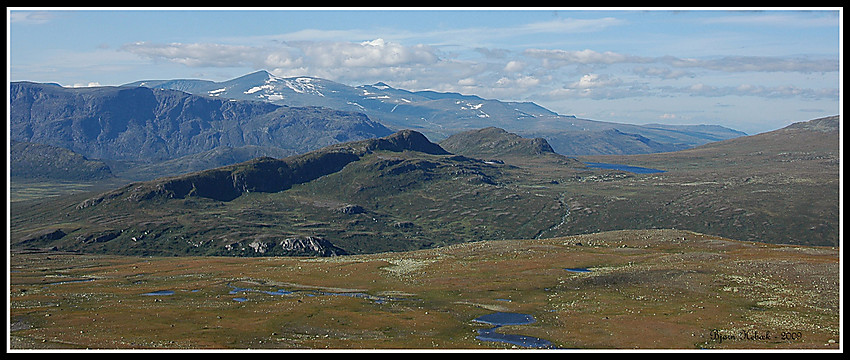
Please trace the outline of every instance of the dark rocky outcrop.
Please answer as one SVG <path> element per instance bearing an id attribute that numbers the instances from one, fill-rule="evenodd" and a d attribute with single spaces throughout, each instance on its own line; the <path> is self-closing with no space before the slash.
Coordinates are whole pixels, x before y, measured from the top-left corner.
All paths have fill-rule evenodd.
<path id="1" fill-rule="evenodd" d="M 231 255 L 236 254 L 242 256 L 303 256 L 324 257 L 348 255 L 348 252 L 336 246 L 329 241 L 321 237 L 315 236 L 299 236 L 297 237 L 287 237 L 282 240 L 274 238 L 264 238 L 232 243 L 222 247 L 226 254 Z"/>
<path id="2" fill-rule="evenodd" d="M 279 243 L 282 252 L 306 255 L 327 257 L 328 256 L 334 256 L 347 255 L 348 253 L 344 250 L 335 246 L 329 241 L 323 238 L 311 236 L 302 237 L 288 238 Z"/>

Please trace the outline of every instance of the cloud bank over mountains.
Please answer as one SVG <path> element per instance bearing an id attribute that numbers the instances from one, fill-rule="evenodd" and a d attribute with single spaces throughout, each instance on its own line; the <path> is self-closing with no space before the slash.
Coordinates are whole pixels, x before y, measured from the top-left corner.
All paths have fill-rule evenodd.
<path id="1" fill-rule="evenodd" d="M 648 57 L 606 51 L 602 52 L 590 50 L 527 49 L 519 53 L 494 49 L 478 50 L 484 54 L 498 53 L 511 55 L 489 56 L 475 63 L 459 59 L 437 47 L 421 44 L 409 46 L 378 38 L 373 40 L 357 42 L 333 41 L 298 41 L 282 42 L 275 45 L 255 46 L 206 43 L 172 43 L 168 44 L 141 42 L 124 45 L 121 50 L 156 61 L 166 61 L 193 67 L 236 67 L 247 66 L 268 70 L 278 76 L 298 76 L 307 74 L 345 83 L 363 84 L 381 81 L 444 91 L 467 91 L 475 89 L 475 93 L 484 96 L 518 97 L 520 93 L 510 95 L 508 90 L 521 91 L 540 86 L 556 87 L 542 93 L 550 96 L 587 97 L 598 99 L 658 95 L 723 96 L 727 95 L 773 97 L 833 98 L 838 97 L 838 88 L 802 88 L 790 85 L 771 86 L 743 83 L 737 85 L 721 86 L 698 83 L 685 86 L 659 86 L 640 79 L 666 80 L 698 77 L 697 73 L 783 72 L 800 74 L 838 72 L 838 59 L 822 59 L 756 56 L 725 56 L 713 59 L 680 58 L 672 56 Z M 560 70 L 572 73 L 575 80 L 566 84 L 560 83 L 565 77 L 555 78 L 551 72 Z M 608 66 L 633 65 L 620 75 L 604 73 Z"/>
<path id="2" fill-rule="evenodd" d="M 765 114 L 765 107 L 787 120 L 830 115 L 839 112 L 840 11 L 440 11 L 269 11 L 121 11 L 111 12 L 13 11 L 9 17 L 12 28 L 12 79 L 78 84 L 116 85 L 146 78 L 196 78 L 221 81 L 262 69 L 282 77 L 310 76 L 323 78 L 353 86 L 382 82 L 411 91 L 428 90 L 461 93 L 508 101 L 532 101 L 563 114 L 638 123 L 669 119 L 671 114 L 694 123 L 714 123 L 721 118 L 730 127 L 739 128 L 731 122 Z M 99 33 L 86 37 L 77 27 L 83 17 L 91 23 L 114 22 L 111 33 L 90 24 L 88 31 Z M 26 45 L 56 41 L 32 58 L 22 48 Z M 745 132 L 765 131 L 788 125 L 779 123 L 767 127 L 755 126 Z M 88 45 L 71 47 L 71 37 L 90 41 Z M 64 44 L 54 35 L 67 31 Z M 790 101 L 766 104 L 777 99 Z"/>

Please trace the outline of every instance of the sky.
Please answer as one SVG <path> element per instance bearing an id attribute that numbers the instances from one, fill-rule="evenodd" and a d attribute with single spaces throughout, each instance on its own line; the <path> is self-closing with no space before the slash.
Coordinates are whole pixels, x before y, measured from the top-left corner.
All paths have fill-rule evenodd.
<path id="1" fill-rule="evenodd" d="M 120 85 L 141 80 L 186 78 L 224 81 L 262 69 L 281 77 L 306 76 L 318 77 L 353 86 L 382 82 L 400 89 L 454 92 L 507 101 L 530 101 L 561 114 L 588 119 L 635 124 L 715 124 L 752 134 L 775 130 L 795 122 L 841 114 L 842 93 L 843 8 L 829 8 L 335 8 L 12 8 L 7 8 L 7 68 L 9 81 L 51 82 L 70 87 Z"/>

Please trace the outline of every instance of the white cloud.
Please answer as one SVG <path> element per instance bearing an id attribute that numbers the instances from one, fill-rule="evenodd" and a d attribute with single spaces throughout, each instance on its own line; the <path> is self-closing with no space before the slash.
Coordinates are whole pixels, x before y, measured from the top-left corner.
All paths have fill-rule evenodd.
<path id="1" fill-rule="evenodd" d="M 9 19 L 10 23 L 23 24 L 43 24 L 48 22 L 57 16 L 53 13 L 44 11 L 9 11 Z"/>
<path id="2" fill-rule="evenodd" d="M 579 81 L 575 82 L 570 85 L 570 88 L 579 89 L 584 89 L 604 87 L 608 87 L 617 86 L 623 82 L 619 79 L 610 79 L 607 75 L 591 74 L 586 74 L 581 77 Z"/>
<path id="3" fill-rule="evenodd" d="M 96 82 L 92 82 L 88 83 L 76 83 L 70 86 L 71 87 L 77 88 L 84 87 L 97 87 L 101 86 L 101 84 Z"/>
<path id="4" fill-rule="evenodd" d="M 144 42 L 123 45 L 122 49 L 141 56 L 156 59 L 160 59 L 195 67 L 207 66 L 212 67 L 228 67 L 262 63 L 266 56 L 261 49 L 247 46 L 227 45 L 208 43 L 198 43 L 184 44 L 180 43 L 162 44 L 156 44 Z"/>
<path id="5" fill-rule="evenodd" d="M 578 51 L 553 49 L 527 49 L 523 53 L 530 57 L 542 59 L 551 67 L 559 67 L 580 64 L 606 65 L 617 64 L 645 64 L 652 63 L 665 64 L 679 68 L 690 68 L 728 72 L 798 72 L 802 73 L 819 72 L 835 72 L 839 70 L 839 64 L 837 59 L 812 59 L 797 57 L 730 56 L 711 59 L 678 58 L 673 56 L 647 57 L 624 54 L 609 51 L 599 52 L 588 49 Z"/>
<path id="6" fill-rule="evenodd" d="M 234 45 L 210 43 L 184 43 L 161 44 L 141 42 L 128 44 L 122 47 L 123 52 L 159 61 L 166 61 L 193 67 L 250 67 L 268 70 L 279 76 L 314 76 L 354 85 L 384 81 L 411 90 L 433 89 L 439 91 L 453 91 L 505 99 L 535 99 L 538 95 L 542 98 L 618 99 L 651 96 L 667 97 L 684 95 L 710 97 L 726 96 L 791 97 L 818 99 L 838 98 L 837 89 L 816 89 L 788 86 L 729 85 L 710 78 L 700 78 L 700 83 L 692 85 L 664 86 L 651 80 L 677 82 L 684 78 L 696 78 L 707 72 L 733 73 L 754 72 L 829 72 L 837 69 L 837 61 L 801 58 L 728 56 L 711 59 L 680 58 L 671 56 L 648 57 L 610 51 L 541 49 L 527 49 L 522 53 L 474 49 L 494 61 L 470 61 L 442 53 L 435 47 L 423 45 L 405 45 L 378 37 L 367 41 L 273 41 L 260 45 Z M 564 81 L 565 76 L 584 75 L 572 82 Z"/>
<path id="7" fill-rule="evenodd" d="M 525 69 L 526 65 L 524 62 L 520 61 L 513 60 L 508 62 L 505 66 L 503 70 L 506 72 L 519 72 Z"/>
<path id="8" fill-rule="evenodd" d="M 181 44 L 183 43 L 159 44 L 140 42 L 124 45 L 123 50 L 148 58 L 169 61 L 195 67 L 229 67 L 249 65 L 264 68 L 279 68 L 301 66 L 309 66 L 321 68 L 372 68 L 386 66 L 394 66 L 435 63 L 440 59 L 433 49 L 423 45 L 408 46 L 387 42 L 382 39 L 358 43 L 344 42 L 291 42 L 274 46 L 253 46 L 200 43 Z"/>
<path id="9" fill-rule="evenodd" d="M 576 81 L 556 89 L 550 89 L 541 95 L 541 98 L 549 100 L 577 99 L 581 98 L 586 99 L 607 99 L 605 100 L 642 97 L 650 95 L 659 96 L 664 96 L 663 94 L 645 84 L 631 81 L 625 81 L 619 78 L 615 78 L 605 74 L 590 73 L 582 76 Z"/>
<path id="10" fill-rule="evenodd" d="M 477 85 L 477 81 L 473 78 L 463 78 L 465 79 L 458 80 L 457 84 L 460 86 L 468 87 Z"/>
<path id="11" fill-rule="evenodd" d="M 522 76 L 520 77 L 512 79 L 507 77 L 503 77 L 496 81 L 496 86 L 503 87 L 512 87 L 525 89 L 539 85 L 541 81 L 537 78 L 532 76 Z"/>
<path id="12" fill-rule="evenodd" d="M 593 50 L 588 49 L 576 51 L 543 49 L 528 49 L 523 53 L 532 57 L 553 60 L 562 61 L 564 65 L 575 64 L 604 64 L 627 63 L 642 63 L 654 61 L 650 58 L 627 55 L 608 51 L 600 53 Z"/>
<path id="13" fill-rule="evenodd" d="M 308 62 L 321 66 L 328 67 L 338 66 L 359 68 L 365 67 L 393 66 L 419 64 L 434 64 L 439 58 L 433 49 L 425 45 L 406 46 L 396 43 L 387 42 L 380 38 L 370 41 L 366 41 L 358 44 L 349 42 L 305 42 L 294 44 L 302 50 Z"/>

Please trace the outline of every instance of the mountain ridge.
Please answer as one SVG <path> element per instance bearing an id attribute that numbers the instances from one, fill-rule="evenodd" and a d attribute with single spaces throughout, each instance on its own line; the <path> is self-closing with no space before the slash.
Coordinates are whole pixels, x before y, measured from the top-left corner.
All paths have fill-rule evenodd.
<path id="1" fill-rule="evenodd" d="M 419 131 L 434 141 L 440 141 L 456 133 L 493 126 L 527 137 L 542 137 L 548 140 L 556 152 L 566 155 L 586 155 L 582 150 L 595 151 L 587 154 L 644 153 L 676 150 L 700 145 L 713 141 L 747 135 L 742 132 L 718 126 L 710 132 L 694 131 L 694 125 L 643 126 L 577 118 L 573 115 L 561 115 L 532 102 L 518 102 L 487 99 L 474 95 L 429 90 L 415 91 L 394 88 L 383 82 L 368 85 L 350 86 L 319 78 L 306 76 L 285 78 L 275 76 L 264 70 L 255 72 L 222 82 L 196 81 L 191 87 L 195 92 L 221 97 L 258 100 L 293 106 L 313 105 L 363 113 L 394 130 L 411 129 Z M 140 80 L 122 86 L 143 86 L 177 87 L 167 80 Z M 650 146 L 630 146 L 619 148 L 618 142 L 634 142 L 635 135 L 645 137 L 657 143 Z M 573 147 L 564 145 L 576 140 L 584 142 L 605 142 L 603 146 Z M 623 132 L 600 136 L 598 132 L 614 129 Z M 191 88 L 181 82 L 183 89 Z"/>
<path id="2" fill-rule="evenodd" d="M 10 85 L 10 137 L 15 140 L 53 145 L 71 150 L 89 158 L 157 162 L 210 150 L 220 146 L 238 147 L 247 145 L 279 147 L 301 153 L 339 142 L 384 136 L 393 131 L 359 113 L 314 107 L 287 107 L 259 101 L 241 101 L 194 95 L 181 91 L 131 87 L 66 88 L 27 82 L 15 82 Z"/>

